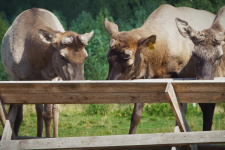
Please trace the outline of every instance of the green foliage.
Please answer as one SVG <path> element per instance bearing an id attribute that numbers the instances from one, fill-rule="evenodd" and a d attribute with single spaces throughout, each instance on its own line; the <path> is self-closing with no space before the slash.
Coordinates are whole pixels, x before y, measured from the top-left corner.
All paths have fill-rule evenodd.
<path id="1" fill-rule="evenodd" d="M 103 8 L 99 13 L 95 19 L 92 18 L 91 14 L 84 11 L 77 17 L 77 19 L 72 21 L 71 25 L 70 30 L 74 31 L 80 34 L 83 34 L 89 32 L 94 31 L 94 35 L 86 47 L 89 56 L 88 57 L 85 62 L 85 78 L 89 80 L 105 80 L 107 76 L 108 70 L 108 66 L 107 62 L 106 57 L 107 52 L 110 38 L 104 27 L 104 19 L 107 17 L 110 21 L 113 18 L 109 16 L 109 11 L 105 8 Z"/>
<path id="2" fill-rule="evenodd" d="M 158 104 L 154 104 L 146 105 L 144 108 L 145 111 L 148 115 L 153 116 L 174 116 L 173 112 L 170 105 L 166 103 L 161 103 L 163 104 L 156 103 Z M 189 116 L 196 115 L 201 116 L 202 114 L 201 110 L 197 106 L 195 107 L 191 104 L 189 104 L 187 110 L 187 114 L 185 115 Z"/>
<path id="3" fill-rule="evenodd" d="M 2 17 L 4 17 L 2 13 L 0 13 L 0 41 L 2 41 L 4 35 L 7 30 L 8 26 L 7 25 L 7 21 L 3 19 L 5 18 Z"/>
<path id="4" fill-rule="evenodd" d="M 158 116 L 173 116 L 173 112 L 170 105 L 165 103 L 159 104 L 158 103 L 156 104 L 146 105 L 144 109 L 147 114 L 151 116 L 155 115 Z"/>
<path id="5" fill-rule="evenodd" d="M 198 116 L 202 116 L 202 112 L 199 106 L 198 105 L 197 103 L 196 106 L 193 106 L 193 104 L 188 104 L 187 111 L 186 115 L 189 116 L 194 116 L 192 115 Z"/>
<path id="6" fill-rule="evenodd" d="M 71 24 L 70 25 L 70 30 L 71 30 L 80 34 L 85 34 L 83 33 L 89 32 L 94 29 L 95 24 L 95 20 L 93 19 L 91 14 L 87 12 L 83 11 L 82 11 L 76 19 L 77 20 L 72 20 Z"/>
<path id="7" fill-rule="evenodd" d="M 89 105 L 88 105 L 84 112 L 84 114 L 89 115 L 106 115 L 107 114 L 109 109 L 107 108 L 109 108 L 109 104 L 91 104 Z"/>
<path id="8" fill-rule="evenodd" d="M 225 103 L 220 103 L 218 104 L 217 104 L 221 109 L 220 113 L 223 114 L 225 113 Z"/>

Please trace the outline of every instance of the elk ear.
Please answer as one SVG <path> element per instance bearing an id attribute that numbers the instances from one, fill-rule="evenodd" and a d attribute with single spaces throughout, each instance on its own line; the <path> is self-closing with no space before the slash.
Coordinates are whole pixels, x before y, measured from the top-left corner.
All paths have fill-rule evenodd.
<path id="1" fill-rule="evenodd" d="M 186 38 L 190 38 L 195 36 L 197 32 L 190 26 L 189 27 L 188 22 L 185 21 L 178 18 L 176 18 L 175 21 L 178 29 L 181 35 Z"/>
<path id="2" fill-rule="evenodd" d="M 44 29 L 39 29 L 38 32 L 40 37 L 43 42 L 49 44 L 53 44 L 56 40 L 57 34 L 43 30 Z"/>
<path id="3" fill-rule="evenodd" d="M 89 32 L 91 33 L 86 33 L 78 36 L 78 38 L 81 42 L 82 44 L 87 45 L 89 40 L 91 39 L 94 33 L 94 31 Z"/>
<path id="4" fill-rule="evenodd" d="M 141 41 L 139 45 L 141 45 L 145 47 L 149 47 L 150 50 L 155 50 L 155 46 L 154 45 L 156 42 L 156 35 L 151 35 L 151 36 L 147 38 L 142 41 Z"/>
<path id="5" fill-rule="evenodd" d="M 119 32 L 118 31 L 118 27 L 115 23 L 111 22 L 110 23 L 106 17 L 105 20 L 104 24 L 106 29 L 111 36 L 115 33 Z"/>

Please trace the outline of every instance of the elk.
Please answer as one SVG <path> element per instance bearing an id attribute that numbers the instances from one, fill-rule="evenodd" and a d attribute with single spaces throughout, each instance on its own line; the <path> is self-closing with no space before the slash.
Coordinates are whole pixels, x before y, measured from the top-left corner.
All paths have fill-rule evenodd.
<path id="1" fill-rule="evenodd" d="M 176 18 L 176 24 L 178 29 L 180 33 L 183 37 L 188 38 L 193 42 L 194 46 L 192 49 L 192 52 L 195 59 L 195 63 L 193 67 L 197 68 L 196 69 L 196 78 L 199 80 L 212 80 L 216 77 L 223 77 L 225 74 L 225 59 L 223 55 L 225 51 L 225 6 L 223 6 L 218 12 L 213 23 L 211 27 L 206 29 L 202 31 L 196 30 L 195 25 L 189 25 L 189 23 L 185 21 L 178 18 Z M 215 107 L 215 103 L 209 104 L 211 103 L 201 103 L 199 104 L 203 112 L 203 130 L 211 130 L 214 111 Z M 201 25 L 202 24 L 201 20 L 199 20 L 199 24 Z"/>
<path id="2" fill-rule="evenodd" d="M 89 33 L 81 34 L 80 35 L 72 31 L 65 31 L 58 19 L 54 14 L 44 9 L 32 8 L 21 13 L 15 20 L 5 34 L 2 42 L 1 55 L 3 65 L 6 71 L 13 81 L 46 80 L 53 80 L 56 78 L 64 80 L 84 80 L 84 62 L 88 55 L 85 47 L 93 35 L 93 31 Z M 43 121 L 44 120 L 46 128 L 46 136 L 50 138 L 50 128 L 52 116 L 52 104 L 47 104 L 45 105 L 36 105 L 37 121 L 37 136 L 42 137 Z M 24 108 L 20 104 L 16 118 L 14 130 L 15 134 L 18 135 L 20 125 L 23 117 L 22 112 Z M 54 130 L 54 137 L 58 137 L 58 122 L 57 118 L 59 113 L 59 106 L 54 104 L 54 123 L 56 127 Z"/>
<path id="3" fill-rule="evenodd" d="M 107 56 L 109 65 L 108 80 L 126 80 L 139 79 L 162 78 L 191 78 L 195 77 L 192 52 L 194 45 L 191 41 L 182 37 L 176 27 L 175 18 L 182 17 L 187 20 L 199 30 L 202 30 L 210 27 L 215 17 L 215 15 L 207 11 L 184 7 L 176 7 L 166 4 L 167 5 L 162 5 L 151 14 L 140 28 L 134 29 L 130 31 L 123 31 L 119 32 L 116 24 L 105 19 L 105 27 L 111 37 L 110 46 Z M 141 118 L 144 105 L 143 103 L 136 103 L 134 106 L 129 133 L 134 134 Z M 186 105 L 182 105 L 185 113 Z M 203 24 L 198 24 L 200 20 Z"/>

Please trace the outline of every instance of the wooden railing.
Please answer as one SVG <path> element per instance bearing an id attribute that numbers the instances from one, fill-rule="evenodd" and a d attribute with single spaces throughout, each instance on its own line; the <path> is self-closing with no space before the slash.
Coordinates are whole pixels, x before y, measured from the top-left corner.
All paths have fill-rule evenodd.
<path id="1" fill-rule="evenodd" d="M 24 82 L 20 81 L 16 82 L 12 81 L 4 82 L 0 82 L 0 96 L 1 100 L 0 107 L 0 114 L 1 122 L 4 128 L 0 145 L 0 149 L 6 150 L 9 149 L 47 149 L 90 148 L 94 149 L 103 148 L 121 148 L 136 148 L 151 147 L 154 149 L 171 149 L 172 146 L 186 145 L 184 149 L 201 149 L 201 147 L 207 148 L 199 144 L 225 144 L 225 131 L 190 132 L 191 131 L 185 116 L 180 108 L 180 103 L 225 103 L 225 80 L 199 81 L 186 80 L 184 81 L 168 79 L 164 79 L 162 80 L 145 80 L 123 81 L 61 81 L 57 82 L 47 81 L 38 81 Z M 52 138 L 32 139 L 25 139 L 21 140 L 14 135 L 12 128 L 14 124 L 18 106 L 17 104 L 90 104 L 92 103 L 170 103 L 179 126 L 181 132 L 177 133 L 162 133 L 148 134 L 126 135 L 97 136 L 89 137 Z M 11 110 L 7 114 L 4 107 L 5 104 L 15 104 Z M 225 149 L 225 146 L 217 146 L 217 149 Z M 210 149 L 212 145 L 208 145 L 209 149 Z"/>

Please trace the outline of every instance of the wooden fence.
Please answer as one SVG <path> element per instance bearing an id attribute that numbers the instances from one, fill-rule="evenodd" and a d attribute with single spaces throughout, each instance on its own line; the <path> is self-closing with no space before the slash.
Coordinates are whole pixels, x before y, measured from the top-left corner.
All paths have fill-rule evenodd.
<path id="1" fill-rule="evenodd" d="M 0 143 L 0 149 L 4 150 L 19 149 L 66 149 L 75 148 L 80 149 L 84 148 L 93 149 L 147 149 L 172 149 L 170 148 L 179 149 L 181 144 L 183 149 L 200 149 L 225 149 L 225 146 L 215 146 L 211 144 L 224 144 L 225 142 L 225 131 L 190 132 L 191 131 L 185 116 L 180 108 L 180 103 L 225 103 L 225 80 L 199 81 L 178 81 L 170 79 L 164 79 L 162 80 L 144 80 L 122 81 L 61 81 L 57 82 L 47 81 L 34 81 L 30 82 L 20 81 L 16 82 L 12 81 L 4 82 L 0 82 L 0 119 L 4 129 Z M 177 133 L 160 133 L 148 134 L 126 135 L 97 136 L 87 137 L 48 138 L 34 139 L 20 139 L 14 135 L 12 128 L 14 124 L 18 106 L 17 104 L 70 104 L 113 103 L 138 103 L 170 103 L 179 126 L 181 132 Z M 7 114 L 4 107 L 5 104 L 16 104 Z M 201 145 L 203 144 L 209 144 L 211 145 Z"/>

